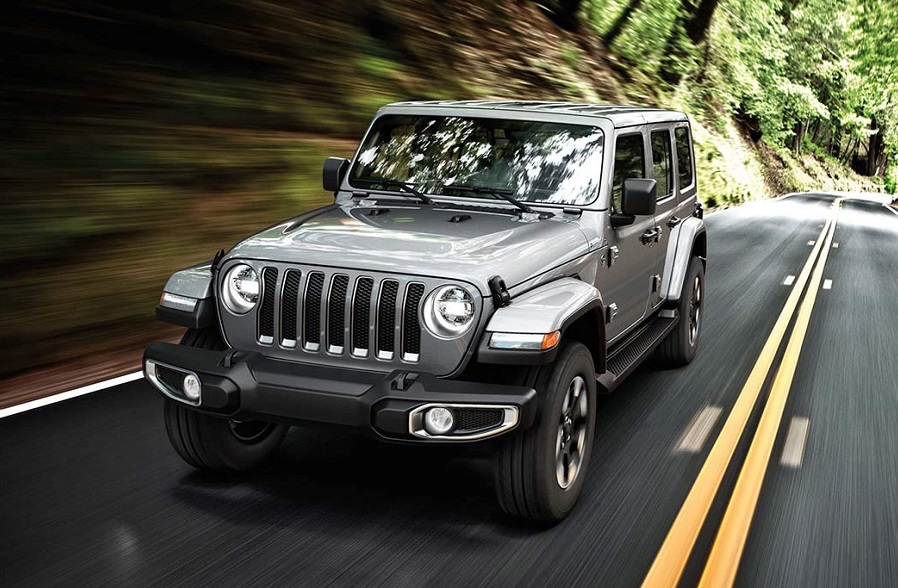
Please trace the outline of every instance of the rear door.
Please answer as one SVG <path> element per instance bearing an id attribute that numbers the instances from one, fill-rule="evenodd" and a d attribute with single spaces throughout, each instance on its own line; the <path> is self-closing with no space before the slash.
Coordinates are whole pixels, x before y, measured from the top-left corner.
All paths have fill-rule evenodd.
<path id="1" fill-rule="evenodd" d="M 646 254 L 648 263 L 651 267 L 651 293 L 647 310 L 649 313 L 662 302 L 660 290 L 663 274 L 667 249 L 670 242 L 671 229 L 679 222 L 680 217 L 675 178 L 673 131 L 669 123 L 649 126 L 649 136 L 652 178 L 656 179 L 657 189 L 657 205 L 654 222 L 657 233 L 656 240 L 650 244 Z"/>

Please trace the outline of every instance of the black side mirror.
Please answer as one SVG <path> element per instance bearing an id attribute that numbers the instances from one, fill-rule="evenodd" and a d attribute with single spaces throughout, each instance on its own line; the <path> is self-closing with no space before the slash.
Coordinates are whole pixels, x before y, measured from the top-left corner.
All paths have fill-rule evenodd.
<path id="1" fill-rule="evenodd" d="M 656 209 L 656 201 L 657 185 L 655 179 L 638 179 L 633 178 L 624 180 L 621 206 L 623 214 L 632 216 L 653 215 Z"/>
<path id="2" fill-rule="evenodd" d="M 340 187 L 349 167 L 349 160 L 342 158 L 330 157 L 325 160 L 323 171 L 323 188 L 327 191 L 336 193 Z"/>
<path id="3" fill-rule="evenodd" d="M 613 214 L 611 218 L 612 226 L 617 227 L 632 224 L 637 216 L 654 215 L 656 208 L 656 201 L 657 185 L 654 179 L 631 178 L 624 180 L 621 201 L 621 210 L 619 214 Z"/>

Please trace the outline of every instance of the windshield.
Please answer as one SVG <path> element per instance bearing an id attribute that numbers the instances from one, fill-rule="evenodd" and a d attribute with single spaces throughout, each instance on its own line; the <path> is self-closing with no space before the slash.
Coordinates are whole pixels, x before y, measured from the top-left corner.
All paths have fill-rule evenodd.
<path id="1" fill-rule="evenodd" d="M 477 197 L 490 197 L 489 193 L 460 190 L 451 186 L 505 190 L 519 201 L 571 205 L 587 205 L 598 197 L 604 138 L 602 130 L 592 126 L 503 119 L 432 116 L 385 115 L 376 120 L 365 141 L 350 174 L 350 185 L 357 188 L 371 188 L 371 180 L 381 179 L 408 183 L 425 194 Z"/>

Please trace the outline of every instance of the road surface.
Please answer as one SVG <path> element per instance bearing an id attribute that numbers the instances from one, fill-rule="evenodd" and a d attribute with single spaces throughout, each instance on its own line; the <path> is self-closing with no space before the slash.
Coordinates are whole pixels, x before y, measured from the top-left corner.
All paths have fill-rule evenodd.
<path id="1" fill-rule="evenodd" d="M 601 399 L 595 453 L 583 495 L 573 515 L 553 528 L 536 530 L 504 521 L 494 501 L 488 459 L 474 450 L 463 456 L 440 448 L 396 447 L 322 429 L 296 429 L 262 471 L 224 478 L 198 474 L 180 460 L 168 444 L 162 421 L 162 401 L 142 380 L 0 420 L 0 583 L 4 586 L 204 585 L 407 586 L 640 586 L 652 569 L 678 570 L 681 586 L 713 581 L 715 571 L 731 569 L 736 586 L 898 586 L 898 216 L 877 203 L 845 200 L 834 208 L 834 196 L 804 195 L 731 209 L 708 217 L 709 252 L 702 348 L 690 367 L 672 371 L 644 365 L 614 395 Z M 770 346 L 777 354 L 755 402 L 744 404 L 752 375 Z M 713 484 L 712 449 L 726 446 L 726 432 L 736 433 L 731 453 Z M 779 317 L 791 298 L 804 306 L 783 319 L 788 328 L 780 338 L 773 337 Z M 664 539 L 691 524 L 697 533 L 692 543 Z M 713 499 L 699 518 L 695 495 L 704 492 Z M 737 407 L 749 408 L 741 428 Z"/>

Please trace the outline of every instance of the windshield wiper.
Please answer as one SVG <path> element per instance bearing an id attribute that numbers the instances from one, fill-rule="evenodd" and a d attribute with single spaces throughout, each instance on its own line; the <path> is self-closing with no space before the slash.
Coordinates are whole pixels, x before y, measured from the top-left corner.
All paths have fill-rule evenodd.
<path id="1" fill-rule="evenodd" d="M 384 186 L 387 189 L 394 188 L 406 192 L 415 197 L 425 204 L 433 205 L 434 201 L 426 195 L 415 188 L 412 184 L 394 179 L 358 178 L 354 178 L 352 181 L 359 183 Z"/>
<path id="2" fill-rule="evenodd" d="M 454 190 L 479 194 L 489 194 L 505 200 L 524 212 L 531 213 L 537 213 L 534 209 L 513 197 L 513 191 L 508 189 L 494 188 L 486 186 L 480 186 L 458 185 L 448 184 L 443 186 L 444 189 Z"/>

